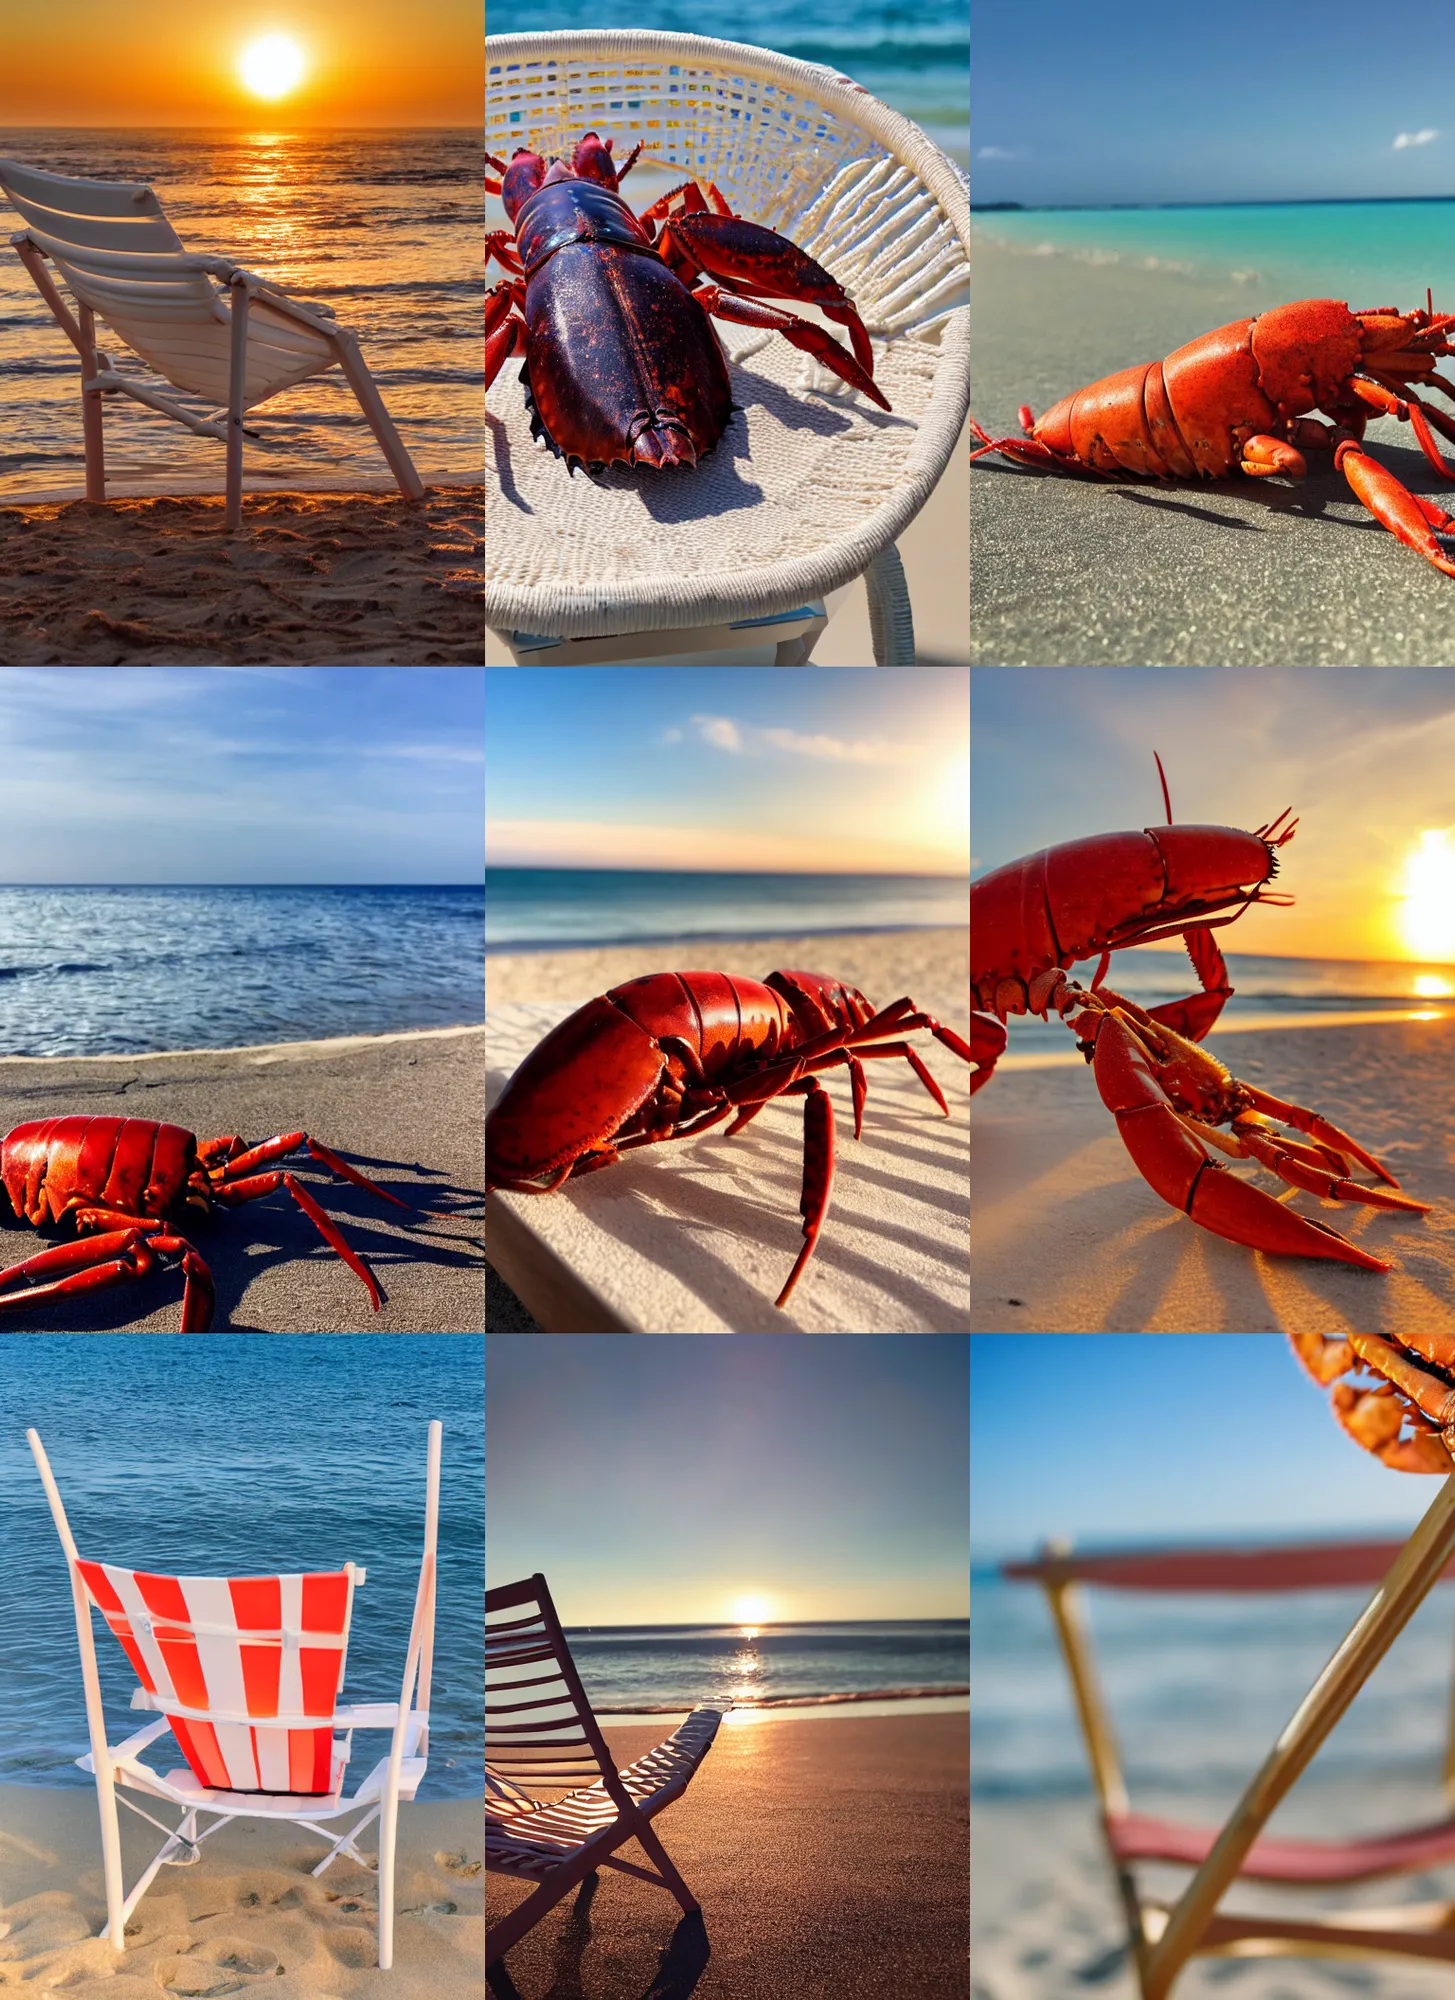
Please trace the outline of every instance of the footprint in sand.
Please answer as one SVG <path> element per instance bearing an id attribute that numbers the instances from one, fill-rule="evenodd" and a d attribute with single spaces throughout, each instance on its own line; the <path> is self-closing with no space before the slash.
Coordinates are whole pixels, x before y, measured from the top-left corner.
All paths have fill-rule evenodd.
<path id="1" fill-rule="evenodd" d="M 259 1981 L 281 1974 L 285 1970 L 274 1953 L 265 1947 L 220 1937 L 208 1941 L 186 1956 L 164 1960 L 155 1967 L 155 1979 L 163 1991 L 182 2000 L 222 2000 L 222 1996 L 241 1993 Z"/>
<path id="2" fill-rule="evenodd" d="M 483 1863 L 479 1860 L 469 1860 L 463 1851 L 437 1851 L 434 1857 L 436 1864 L 453 1875 L 468 1878 L 481 1874 Z"/>
<path id="3" fill-rule="evenodd" d="M 341 1965 L 351 1969 L 366 1969 L 378 1965 L 378 1939 L 375 1930 L 349 1926 L 340 1926 L 323 1932 L 323 1942 L 330 1955 Z"/>
<path id="4" fill-rule="evenodd" d="M 458 1913 L 458 1907 L 454 1902 L 447 1900 L 436 1900 L 419 1905 L 409 1906 L 400 1911 L 405 1915 L 428 1914 L 452 1915 Z"/>

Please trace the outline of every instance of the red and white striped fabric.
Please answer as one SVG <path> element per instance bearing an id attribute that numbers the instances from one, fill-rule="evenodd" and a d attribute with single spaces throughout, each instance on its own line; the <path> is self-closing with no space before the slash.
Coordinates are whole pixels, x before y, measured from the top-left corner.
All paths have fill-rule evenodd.
<path id="1" fill-rule="evenodd" d="M 77 1564 L 88 1591 L 136 1671 L 150 1707 L 166 1716 L 193 1773 L 208 1789 L 328 1796 L 342 1783 L 343 1758 L 333 1756 L 333 1717 L 345 1661 L 355 1571 L 243 1578 L 169 1577 L 83 1560 Z"/>

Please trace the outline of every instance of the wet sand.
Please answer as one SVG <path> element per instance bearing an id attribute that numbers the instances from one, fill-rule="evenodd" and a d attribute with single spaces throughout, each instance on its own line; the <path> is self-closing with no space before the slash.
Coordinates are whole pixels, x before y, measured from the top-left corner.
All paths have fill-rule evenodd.
<path id="1" fill-rule="evenodd" d="M 546 1994 L 585 1993 L 593 2000 L 638 2000 L 648 1992 L 713 2000 L 957 2000 L 968 1994 L 966 1827 L 968 1732 L 964 1714 L 726 1723 L 686 1793 L 654 1822 L 661 1840 L 702 1906 L 706 1940 L 665 1891 L 607 1869 L 584 1902 L 570 1894 L 509 1954 L 505 1966 L 522 2000 L 545 2000 Z M 620 1764 L 646 1753 L 676 1725 L 665 1717 L 661 1728 L 606 1731 Z M 497 1917 L 529 1895 L 531 1885 L 492 1874 L 487 1881 L 487 1915 Z"/>
<path id="2" fill-rule="evenodd" d="M 1385 1275 L 1332 1261 L 1261 1254 L 1212 1235 L 1166 1205 L 1137 1173 L 1084 1065 L 999 1072 L 975 1098 L 972 1122 L 972 1328 L 985 1331 L 1148 1332 L 1455 1332 L 1455 1019 L 1212 1034 L 1207 1046 L 1239 1076 L 1294 1102 L 1318 1109 L 1386 1161 L 1408 1194 L 1434 1205 L 1429 1215 L 1402 1214 L 1296 1194 L 1290 1205 L 1395 1264 Z M 1282 1184 L 1261 1169 L 1234 1169 L 1273 1195 Z"/>
<path id="3" fill-rule="evenodd" d="M 1455 581 L 1439 574 L 1375 523 L 1325 457 L 1299 487 L 1280 480 L 1170 483 L 1090 480 L 1026 470 L 993 456 L 971 466 L 973 660 L 996 665 L 1435 665 L 1455 663 Z M 1038 415 L 1061 397 L 1113 370 L 1158 358 L 1213 328 L 1281 301 L 1261 285 L 1025 253 L 982 242 L 976 251 L 974 415 L 993 436 L 1018 434 L 1017 406 L 1028 402 Z M 1367 432 L 1375 455 L 1411 489 L 1452 510 L 1451 491 L 1413 445 L 1407 425 L 1381 418 Z"/>
<path id="4" fill-rule="evenodd" d="M 246 494 L 240 533 L 225 531 L 221 497 L 136 497 L 94 505 L 84 500 L 0 507 L 0 665 L 237 664 L 479 664 L 483 655 L 483 488 L 431 488 L 419 504 L 388 492 Z"/>
<path id="5" fill-rule="evenodd" d="M 484 1099 L 484 1028 L 150 1056 L 0 1061 L 0 1132 L 37 1117 L 74 1113 L 151 1118 L 180 1124 L 202 1136 L 238 1131 L 250 1142 L 302 1127 L 407 1204 L 408 1214 L 314 1165 L 288 1163 L 373 1271 L 386 1300 L 376 1314 L 360 1281 L 321 1239 L 313 1224 L 282 1190 L 199 1222 L 191 1238 L 213 1272 L 217 1296 L 214 1330 L 309 1333 L 478 1332 L 484 1325 L 483 1168 L 479 1109 Z M 181 1277 L 154 1273 L 139 1282 L 0 1316 L 5 1331 L 177 1331 L 180 1321 Z M 46 1247 L 38 1233 L 10 1219 L 0 1231 L 0 1263 L 19 1262 Z"/>
<path id="6" fill-rule="evenodd" d="M 124 1958 L 97 1935 L 106 1920 L 97 1805 L 93 1789 L 0 1785 L 0 1986 L 39 1991 L 61 1988 L 75 2000 L 155 2000 L 159 1993 L 207 2000 L 262 1990 L 273 2000 L 472 2000 L 483 1994 L 483 1819 L 480 1799 L 400 1804 L 396 1884 L 395 1959 L 388 1974 L 377 1969 L 377 1876 L 343 1857 L 316 1880 L 311 1873 L 326 1845 L 296 1827 L 239 1821 L 209 1837 L 196 1866 L 164 1868 L 129 1920 Z M 125 1880 L 131 1884 L 161 1843 L 154 1830 L 124 1809 L 120 1812 Z M 377 1826 L 360 1838 L 365 1853 L 376 1852 Z"/>

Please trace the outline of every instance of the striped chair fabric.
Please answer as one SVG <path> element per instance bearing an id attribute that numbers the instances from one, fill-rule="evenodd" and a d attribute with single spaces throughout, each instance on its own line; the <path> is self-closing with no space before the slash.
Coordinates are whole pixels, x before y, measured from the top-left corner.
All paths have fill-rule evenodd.
<path id="1" fill-rule="evenodd" d="M 211 1790 L 331 1796 L 342 1782 L 345 1757 L 334 1745 L 334 1713 L 344 1670 L 353 1588 L 361 1573 L 351 1565 L 335 1572 L 240 1578 L 173 1577 L 80 1559 L 78 1567 L 88 1593 L 131 1662 L 143 1692 L 137 1704 L 164 1714 L 196 1779 Z"/>

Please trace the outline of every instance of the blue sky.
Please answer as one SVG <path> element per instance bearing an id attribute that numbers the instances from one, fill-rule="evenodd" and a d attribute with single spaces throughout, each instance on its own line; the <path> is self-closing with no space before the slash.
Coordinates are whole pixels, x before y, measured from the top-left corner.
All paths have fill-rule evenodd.
<path id="1" fill-rule="evenodd" d="M 967 844 L 968 673 L 958 668 L 887 677 L 850 669 L 801 674 L 771 669 L 494 671 L 489 677 L 488 858 L 493 864 L 872 872 L 964 873 Z"/>
<path id="2" fill-rule="evenodd" d="M 1267 200 L 1455 194 L 1455 16 L 1447 9 L 1387 0 L 1375 9 L 1343 0 L 1221 0 L 1216 7 L 1165 4 L 1165 0 L 1039 0 L 985 0 L 976 8 L 971 90 L 976 199 L 1045 203 Z"/>
<path id="3" fill-rule="evenodd" d="M 766 1598 L 766 1621 L 961 1616 L 967 1613 L 966 1528 L 966 1339 L 954 1336 L 839 1337 L 707 1336 L 670 1341 L 611 1336 L 496 1336 L 487 1345 L 487 1571 L 493 1585 L 544 1572 L 564 1623 L 718 1622 L 734 1619 L 741 1596 Z"/>
<path id="4" fill-rule="evenodd" d="M 467 883 L 481 880 L 484 796 L 483 669 L 370 668 L 106 669 L 53 668 L 0 672 L 0 767 L 4 774 L 0 837 L 0 883 Z"/>
<path id="5" fill-rule="evenodd" d="M 1399 1530 L 1413 1525 L 1432 1500 L 1438 1481 L 1389 1471 L 1345 1436 L 1328 1409 L 1327 1394 L 1305 1374 L 1282 1335 L 972 1335 L 971 1339 L 971 1543 L 977 1561 L 1027 1553 L 1052 1535 L 1101 1546 L 1238 1537 L 1268 1540 Z"/>
<path id="6" fill-rule="evenodd" d="M 1159 823 L 1165 818 L 1152 752 L 1161 751 L 1176 819 L 1253 829 L 1290 805 L 1301 820 L 1295 839 L 1281 851 L 1279 886 L 1295 895 L 1294 908 L 1250 910 L 1224 940 L 1229 949 L 1278 955 L 1423 961 L 1455 959 L 1455 673 L 1437 670 L 1208 670 L 1160 669 L 976 669 L 973 677 L 972 830 L 975 873 L 1058 843 L 1098 833 Z M 1408 947 L 1404 919 L 1407 867 L 1427 832 L 1436 835 L 1450 858 L 1443 889 L 1449 951 Z"/>

